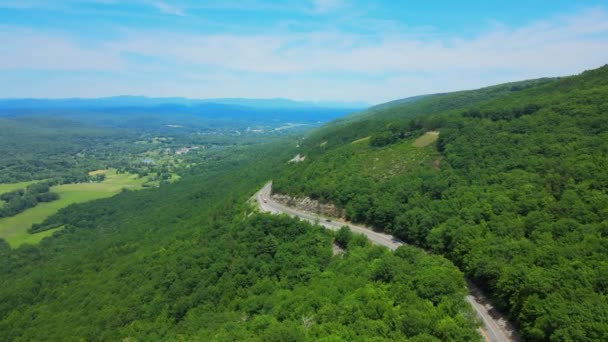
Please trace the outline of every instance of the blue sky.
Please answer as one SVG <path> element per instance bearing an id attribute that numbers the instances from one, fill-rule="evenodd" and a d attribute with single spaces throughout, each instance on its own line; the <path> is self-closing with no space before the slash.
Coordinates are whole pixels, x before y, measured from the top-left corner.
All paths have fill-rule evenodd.
<path id="1" fill-rule="evenodd" d="M 267 98 L 280 97 L 305 100 L 363 101 L 373 103 L 422 94 L 467 89 L 522 79 L 573 74 L 608 63 L 608 3 L 604 1 L 423 1 L 294 0 L 272 1 L 246 0 L 235 1 L 76 0 L 0 0 L 0 97 L 94 97 L 118 95 L 181 96 L 196 98 L 231 97 Z"/>

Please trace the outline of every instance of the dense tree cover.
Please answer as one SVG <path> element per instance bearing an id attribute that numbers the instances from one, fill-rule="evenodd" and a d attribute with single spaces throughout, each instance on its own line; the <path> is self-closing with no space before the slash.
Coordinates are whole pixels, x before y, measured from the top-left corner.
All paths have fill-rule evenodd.
<path id="1" fill-rule="evenodd" d="M 98 180 L 88 175 L 89 171 L 111 168 L 161 181 L 170 179 L 172 174 L 188 173 L 188 168 L 203 159 L 217 154 L 216 150 L 228 148 L 240 148 L 282 139 L 290 130 L 280 130 L 266 135 L 241 133 L 218 125 L 170 128 L 163 122 L 147 122 L 144 117 L 131 118 L 134 122 L 124 127 L 107 127 L 101 124 L 106 116 L 99 113 L 88 113 L 97 116 L 95 120 L 88 120 L 85 114 L 61 114 L 34 111 L 30 116 L 0 117 L 0 171 L 0 183 L 13 183 L 22 181 L 59 179 L 59 183 L 74 183 Z M 120 116 L 121 120 L 128 120 L 128 116 Z M 185 148 L 189 151 L 177 153 Z"/>
<path id="2" fill-rule="evenodd" d="M 274 183 L 275 190 L 301 196 L 306 195 L 337 204 L 349 219 L 367 223 L 396 235 L 404 240 L 446 255 L 493 296 L 494 301 L 518 323 L 526 340 L 581 341 L 608 340 L 608 267 L 608 66 L 579 75 L 539 84 L 491 99 L 481 96 L 482 100 L 419 118 L 423 127 L 431 122 L 441 131 L 436 145 L 416 149 L 406 134 L 392 135 L 392 139 L 379 144 L 372 138 L 384 134 L 381 127 L 388 127 L 381 116 L 374 130 L 360 132 L 358 137 L 371 136 L 368 144 L 357 142 L 328 147 L 318 144 L 326 138 L 313 135 L 300 153 L 308 157 L 304 162 L 289 166 Z M 391 108 L 396 127 L 407 125 L 413 106 L 420 101 Z M 346 131 L 347 127 L 336 127 L 336 134 Z M 325 134 L 332 135 L 330 126 Z"/>
<path id="3" fill-rule="evenodd" d="M 288 217 L 255 213 L 246 200 L 270 175 L 282 167 L 294 150 L 281 145 L 252 148 L 249 154 L 216 160 L 214 167 L 175 183 L 143 191 L 126 191 L 112 198 L 70 206 L 46 222 L 60 222 L 66 227 L 35 246 L 25 245 L 13 251 L 0 239 L 0 341 L 37 340 L 160 340 L 254 340 L 271 341 L 326 340 L 338 341 L 365 340 L 446 341 L 479 340 L 472 312 L 464 300 L 465 288 L 461 272 L 443 257 L 428 255 L 413 247 L 402 247 L 394 253 L 369 244 L 365 238 L 343 230 L 339 240 L 346 249 L 346 254 L 331 256 L 333 235 L 330 231 Z"/>
<path id="4" fill-rule="evenodd" d="M 210 149 L 257 144 L 307 130 L 324 122 L 352 111 L 346 108 L 329 108 L 300 106 L 292 107 L 285 103 L 286 107 L 252 107 L 195 101 L 180 102 L 184 99 L 151 100 L 159 102 L 145 104 L 133 98 L 114 99 L 12 100 L 0 101 L 0 129 L 3 133 L 0 137 L 0 184 L 62 177 L 68 183 L 87 181 L 87 171 L 112 167 L 121 171 L 151 177 L 160 182 L 170 179 L 172 175 L 185 170 L 179 163 L 188 158 L 187 166 L 192 160 L 185 154 L 176 158 L 175 152 L 184 148 L 195 147 L 201 149 L 189 154 L 201 154 L 206 147 Z"/>
<path id="5" fill-rule="evenodd" d="M 419 136 L 424 132 L 433 131 L 442 126 L 442 119 L 437 117 L 434 117 L 423 120 L 415 117 L 406 122 L 391 122 L 384 127 L 371 134 L 369 143 L 371 146 L 378 147 L 386 146 L 397 142 L 404 139 Z"/>
<path id="6" fill-rule="evenodd" d="M 47 112 L 42 110 L 31 113 L 27 116 L 17 115 L 0 119 L 0 174 L 0 183 L 11 183 L 34 180 L 51 185 L 71 183 L 100 182 L 104 180 L 104 174 L 88 173 L 96 170 L 113 168 L 118 173 L 129 173 L 145 179 L 142 187 L 149 188 L 174 181 L 183 175 L 201 173 L 201 169 L 216 166 L 218 160 L 227 158 L 238 160 L 248 153 L 248 148 L 282 139 L 283 134 L 276 134 L 270 137 L 238 135 L 233 132 L 229 135 L 222 134 L 228 127 L 214 131 L 209 127 L 196 131 L 173 128 L 174 132 L 166 132 L 160 135 L 145 124 L 137 126 L 135 117 L 130 129 L 116 127 L 92 126 L 90 121 L 98 123 L 105 117 L 98 113 L 95 119 L 88 120 L 85 114 Z M 12 216 L 43 202 L 55 200 L 59 197 L 52 192 L 36 193 L 33 189 L 16 191 L 0 199 L 0 217 Z M 37 226 L 32 231 L 37 231 L 43 227 Z M 127 121 L 128 116 L 119 118 Z M 34 114 L 47 116 L 30 116 Z"/>
<path id="7" fill-rule="evenodd" d="M 128 132 L 88 127 L 76 122 L 54 118 L 30 118 L 26 119 L 0 119 L 0 127 L 3 133 L 0 137 L 0 183 L 10 183 L 29 180 L 52 179 L 62 179 L 61 183 L 72 183 L 90 181 L 87 171 L 105 168 L 108 160 L 112 154 L 119 155 L 132 148 L 127 142 L 135 140 L 136 136 Z"/>
<path id="8" fill-rule="evenodd" d="M 57 193 L 50 191 L 50 187 L 55 184 L 52 182 L 46 181 L 48 182 L 41 182 L 32 184 L 23 189 L 19 189 L 6 193 L 0 194 L 0 200 L 4 202 L 0 208 L 0 217 L 6 217 L 15 215 L 27 209 L 35 206 L 41 202 L 50 202 L 59 199 L 59 195 Z"/>
<path id="9" fill-rule="evenodd" d="M 456 111 L 470 105 L 515 94 L 523 90 L 550 83 L 554 83 L 558 79 L 545 78 L 534 80 L 516 82 L 493 86 L 477 90 L 420 96 L 391 102 L 372 107 L 365 111 L 352 114 L 336 120 L 312 132 L 307 140 L 303 141 L 303 146 L 310 149 L 308 154 L 315 154 L 323 151 L 331 147 L 335 147 L 365 137 L 383 130 L 388 126 L 406 126 L 405 120 L 419 120 L 420 116 L 450 111 Z M 431 127 L 437 124 L 428 122 Z"/>

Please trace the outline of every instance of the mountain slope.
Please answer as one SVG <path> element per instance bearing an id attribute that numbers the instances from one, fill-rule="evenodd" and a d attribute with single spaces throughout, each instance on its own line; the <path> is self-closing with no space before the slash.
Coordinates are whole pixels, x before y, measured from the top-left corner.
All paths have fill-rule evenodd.
<path id="1" fill-rule="evenodd" d="M 522 88 L 505 85 L 473 91 L 430 96 L 411 102 L 392 105 L 379 110 L 328 125 L 306 139 L 299 153 L 307 158 L 303 162 L 291 164 L 274 182 L 275 191 L 301 197 L 306 196 L 337 205 L 348 219 L 383 229 L 407 241 L 446 255 L 493 296 L 495 302 L 519 324 L 526 339 L 533 340 L 608 340 L 608 289 L 606 277 L 608 269 L 608 132 L 608 66 L 576 76 L 521 83 Z"/>
<path id="2" fill-rule="evenodd" d="M 0 239 L 0 341 L 58 340 L 132 340 L 301 341 L 308 340 L 355 341 L 360 340 L 395 341 L 480 341 L 471 309 L 464 300 L 465 288 L 462 273 L 444 257 L 427 255 L 418 249 L 405 247 L 393 253 L 369 245 L 366 239 L 351 235 L 341 236 L 342 253 L 332 257 L 332 234 L 320 227 L 292 219 L 253 212 L 247 200 L 258 187 L 283 166 L 283 162 L 293 151 L 294 142 L 288 141 L 282 144 L 254 148 L 238 162 L 230 158 L 203 165 L 178 182 L 154 189 L 122 193 L 113 198 L 65 208 L 48 221 L 61 222 L 66 227 L 37 246 L 25 245 L 13 251 Z"/>
<path id="3" fill-rule="evenodd" d="M 529 88 L 558 81 L 554 78 L 544 78 L 540 79 L 508 83 L 484 88 L 476 90 L 419 96 L 398 100 L 375 106 L 361 112 L 357 112 L 338 119 L 311 133 L 309 141 L 305 142 L 305 146 L 312 146 L 316 143 L 327 141 L 330 146 L 336 143 L 341 144 L 365 137 L 371 132 L 381 129 L 387 124 L 396 120 L 403 121 L 408 118 L 418 117 L 461 109 L 472 104 L 479 104 L 493 99 L 515 94 Z"/>

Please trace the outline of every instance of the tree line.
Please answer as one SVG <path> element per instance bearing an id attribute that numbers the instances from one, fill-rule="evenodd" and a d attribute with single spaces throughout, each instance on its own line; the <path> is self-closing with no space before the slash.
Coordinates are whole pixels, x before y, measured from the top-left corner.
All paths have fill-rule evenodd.
<path id="1" fill-rule="evenodd" d="M 29 208 L 36 206 L 38 203 L 49 202 L 59 199 L 59 195 L 56 193 L 51 191 L 50 187 L 55 184 L 51 182 L 38 182 L 30 185 L 23 189 L 19 189 L 6 193 L 0 194 L 0 200 L 5 201 L 0 208 L 0 217 L 6 217 L 13 216 Z"/>

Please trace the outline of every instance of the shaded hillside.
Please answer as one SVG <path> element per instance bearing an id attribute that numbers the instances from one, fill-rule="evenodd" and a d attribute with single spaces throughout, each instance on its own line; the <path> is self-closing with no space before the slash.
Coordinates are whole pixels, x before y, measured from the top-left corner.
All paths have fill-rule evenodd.
<path id="1" fill-rule="evenodd" d="M 335 204 L 344 210 L 349 219 L 383 229 L 407 241 L 448 256 L 467 274 L 491 294 L 498 305 L 516 321 L 527 339 L 564 341 L 579 340 L 595 341 L 608 339 L 608 203 L 608 66 L 571 77 L 520 83 L 522 89 L 513 85 L 503 85 L 474 91 L 430 96 L 415 101 L 386 108 L 357 119 L 333 123 L 311 135 L 298 153 L 307 157 L 303 162 L 292 164 L 274 181 L 275 191 L 298 196 L 307 196 Z M 434 143 L 425 132 L 438 131 L 438 139 Z M 421 137 L 431 144 L 415 143 Z"/>

